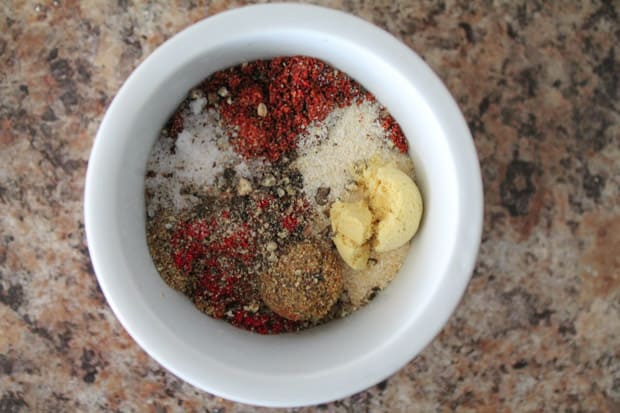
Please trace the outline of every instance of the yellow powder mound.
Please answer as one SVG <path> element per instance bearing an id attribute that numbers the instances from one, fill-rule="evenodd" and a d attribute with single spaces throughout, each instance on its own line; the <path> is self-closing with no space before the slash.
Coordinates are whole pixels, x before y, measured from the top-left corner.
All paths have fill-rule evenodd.
<path id="1" fill-rule="evenodd" d="M 333 240 L 341 257 L 351 267 L 355 269 L 362 269 L 366 268 L 370 250 L 366 243 L 370 238 L 372 234 L 372 227 L 373 217 L 365 200 L 360 201 L 348 203 L 337 201 L 333 204 L 330 210 L 330 218 L 334 235 Z"/>
<path id="2" fill-rule="evenodd" d="M 390 251 L 403 245 L 411 239 L 417 231 L 421 219 L 423 208 L 421 194 L 412 179 L 403 172 L 391 166 L 383 166 L 376 168 L 368 168 L 363 175 L 363 183 L 367 190 L 370 206 L 375 218 L 378 222 L 375 233 L 374 250 L 378 252 Z"/>
<path id="3" fill-rule="evenodd" d="M 354 270 L 364 270 L 367 266 L 371 244 L 374 251 L 380 253 L 394 250 L 406 244 L 416 233 L 421 219 L 423 208 L 421 195 L 416 185 L 408 175 L 392 164 L 382 165 L 376 160 L 371 160 L 361 173 L 359 184 L 363 187 L 364 199 L 353 202 L 335 201 L 330 210 L 330 220 L 334 235 L 333 240 L 342 259 Z"/>

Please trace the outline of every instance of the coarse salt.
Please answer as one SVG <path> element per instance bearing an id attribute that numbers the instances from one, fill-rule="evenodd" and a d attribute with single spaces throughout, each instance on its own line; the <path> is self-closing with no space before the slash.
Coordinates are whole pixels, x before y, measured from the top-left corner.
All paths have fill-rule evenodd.
<path id="1" fill-rule="evenodd" d="M 146 189 L 151 198 L 148 203 L 147 213 L 152 217 L 159 208 L 172 208 L 177 211 L 192 207 L 200 200 L 182 190 L 186 187 L 203 188 L 213 185 L 216 176 L 222 173 L 226 167 L 233 167 L 240 176 L 251 177 L 251 172 L 259 165 L 254 165 L 255 161 L 250 165 L 232 149 L 225 131 L 221 126 L 219 113 L 213 109 L 203 112 L 206 99 L 201 98 L 191 101 L 188 109 L 183 111 L 184 127 L 176 139 L 163 135 L 155 142 L 146 168 L 152 173 L 146 179 Z"/>
<path id="2" fill-rule="evenodd" d="M 191 101 L 190 106 L 191 111 L 193 115 L 199 115 L 203 110 L 207 103 L 207 99 L 203 97 Z"/>

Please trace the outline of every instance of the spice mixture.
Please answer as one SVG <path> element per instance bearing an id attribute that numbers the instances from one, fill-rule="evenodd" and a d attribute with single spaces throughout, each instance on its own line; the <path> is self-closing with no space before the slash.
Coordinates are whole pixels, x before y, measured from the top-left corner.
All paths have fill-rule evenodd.
<path id="1" fill-rule="evenodd" d="M 342 260 L 333 244 L 329 216 L 330 206 L 336 201 L 354 201 L 360 196 L 354 168 L 370 158 L 380 159 L 413 177 L 413 164 L 407 153 L 407 143 L 397 123 L 369 92 L 345 74 L 315 58 L 295 56 L 250 62 L 214 73 L 191 91 L 165 126 L 151 152 L 146 175 L 147 239 L 156 268 L 168 285 L 189 297 L 198 309 L 215 318 L 224 320 L 240 328 L 263 334 L 297 331 L 349 314 L 370 300 L 394 278 L 406 254 L 408 243 L 391 252 L 370 252 L 367 269 L 353 270 Z"/>

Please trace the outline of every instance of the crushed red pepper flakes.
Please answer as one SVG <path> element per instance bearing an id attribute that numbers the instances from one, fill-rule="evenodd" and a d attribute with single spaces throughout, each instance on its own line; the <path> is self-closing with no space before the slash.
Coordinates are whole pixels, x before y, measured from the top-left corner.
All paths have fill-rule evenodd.
<path id="1" fill-rule="evenodd" d="M 382 127 L 387 131 L 388 137 L 394 144 L 397 149 L 402 153 L 408 153 L 408 143 L 405 137 L 399 124 L 395 120 L 392 116 L 388 115 L 382 118 Z"/>
<path id="2" fill-rule="evenodd" d="M 282 218 L 282 219 L 281 223 L 283 228 L 287 229 L 290 232 L 294 232 L 298 225 L 297 219 L 291 214 L 289 214 Z"/>

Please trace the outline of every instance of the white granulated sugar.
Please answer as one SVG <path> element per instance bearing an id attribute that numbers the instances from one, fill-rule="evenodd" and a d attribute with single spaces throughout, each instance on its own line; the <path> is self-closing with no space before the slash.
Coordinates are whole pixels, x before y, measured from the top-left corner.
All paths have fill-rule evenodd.
<path id="1" fill-rule="evenodd" d="M 146 189 L 151 196 L 147 211 L 150 217 L 160 208 L 172 207 L 178 211 L 195 205 L 198 200 L 195 196 L 183 193 L 182 189 L 189 186 L 198 189 L 213 185 L 216 176 L 223 172 L 225 168 L 233 166 L 241 176 L 250 177 L 252 168 L 237 154 L 233 150 L 229 143 L 225 132 L 220 125 L 219 113 L 214 110 L 202 111 L 207 101 L 202 98 L 191 101 L 189 107 L 183 112 L 184 128 L 175 141 L 171 138 L 166 136 L 160 136 L 153 147 L 146 170 L 156 173 L 146 178 Z M 174 146 L 174 155 L 170 150 Z"/>
<path id="2" fill-rule="evenodd" d="M 345 194 L 345 187 L 352 179 L 351 169 L 352 165 L 361 160 L 369 159 L 378 154 L 387 161 L 391 161 L 400 164 L 409 157 L 388 146 L 387 142 L 386 133 L 380 122 L 380 111 L 381 107 L 379 103 L 365 100 L 359 104 L 355 103 L 344 108 L 338 108 L 332 111 L 325 120 L 317 124 L 313 124 L 308 127 L 301 138 L 298 147 L 297 167 L 304 177 L 304 189 L 309 199 L 313 204 L 317 188 L 322 187 L 330 187 L 329 201 L 333 201 Z"/>

